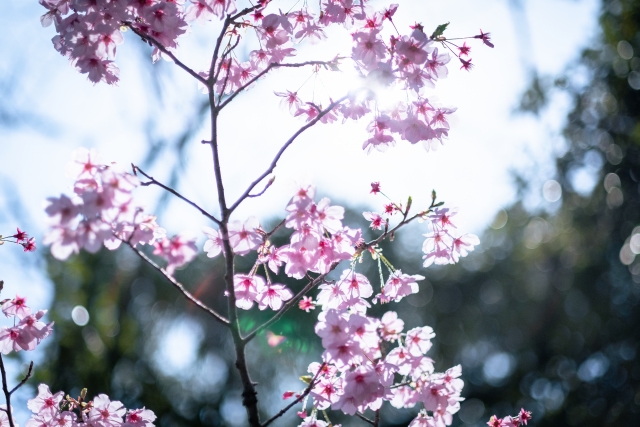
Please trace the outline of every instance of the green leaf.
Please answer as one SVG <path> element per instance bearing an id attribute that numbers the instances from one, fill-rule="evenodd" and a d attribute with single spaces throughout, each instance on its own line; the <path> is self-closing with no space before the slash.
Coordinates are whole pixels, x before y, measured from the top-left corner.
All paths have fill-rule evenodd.
<path id="1" fill-rule="evenodd" d="M 439 25 L 438 26 L 432 34 L 431 37 L 431 39 L 435 39 L 441 37 L 444 32 L 448 26 L 450 22 L 447 22 L 447 23 Z"/>

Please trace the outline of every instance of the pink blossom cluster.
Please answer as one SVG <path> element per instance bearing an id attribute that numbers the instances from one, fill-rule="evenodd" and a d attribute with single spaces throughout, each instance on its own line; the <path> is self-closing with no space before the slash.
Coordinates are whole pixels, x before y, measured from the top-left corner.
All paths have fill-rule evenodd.
<path id="1" fill-rule="evenodd" d="M 52 333 L 53 322 L 46 324 L 41 320 L 48 310 L 40 310 L 35 313 L 26 304 L 26 298 L 16 295 L 15 299 L 7 300 L 2 304 L 1 309 L 5 316 L 14 319 L 14 326 L 0 328 L 0 353 L 7 354 L 13 351 L 17 352 L 21 350 L 34 350 L 39 343 Z"/>
<path id="2" fill-rule="evenodd" d="M 41 383 L 38 388 L 38 395 L 28 401 L 27 406 L 33 413 L 32 417 L 26 422 L 26 427 L 153 427 L 156 417 L 152 410 L 144 409 L 127 410 L 120 401 L 111 401 L 107 395 L 103 394 L 98 395 L 91 401 L 87 402 L 66 397 L 63 391 L 52 394 L 48 386 Z"/>
<path id="3" fill-rule="evenodd" d="M 279 247 L 273 246 L 266 238 L 266 234 L 255 217 L 250 217 L 245 222 L 233 221 L 228 224 L 229 243 L 235 254 L 244 255 L 255 249 L 258 253 L 258 262 L 276 274 L 284 263 L 284 271 L 289 276 L 300 280 L 309 272 L 324 274 L 329 272 L 333 266 L 343 260 L 351 259 L 356 251 L 356 245 L 361 242 L 361 231 L 342 226 L 344 208 L 330 205 L 330 200 L 326 197 L 317 202 L 313 201 L 316 189 L 312 186 L 303 186 L 293 196 L 286 208 L 288 214 L 285 220 L 285 227 L 293 229 L 289 244 Z M 249 274 L 236 274 L 234 280 L 237 307 L 250 310 L 255 301 L 261 310 L 269 307 L 274 310 L 280 309 L 283 302 L 293 297 L 292 292 L 283 285 L 271 283 L 267 273 L 267 280 L 253 272 Z M 222 253 L 223 241 L 220 231 L 205 226 L 203 231 L 208 238 L 204 245 L 204 249 L 210 258 Z"/>
<path id="4" fill-rule="evenodd" d="M 479 238 L 473 234 L 459 234 L 456 227 L 450 219 L 457 213 L 457 209 L 440 208 L 436 208 L 434 212 L 430 214 L 426 218 L 431 228 L 431 232 L 423 235 L 427 238 L 423 245 L 422 249 L 425 254 L 422 258 L 425 260 L 423 265 L 427 267 L 434 263 L 438 265 L 447 264 L 453 264 L 458 262 L 459 258 L 467 256 L 469 252 L 474 250 L 474 247 L 480 243 Z"/>
<path id="5" fill-rule="evenodd" d="M 365 81 L 366 95 L 356 91 L 329 111 L 313 100 L 303 100 L 296 91 L 287 90 L 276 93 L 293 114 L 311 121 L 319 116 L 322 123 L 360 119 L 366 115 L 373 116 L 367 128 L 370 134 L 362 149 L 384 151 L 399 139 L 415 144 L 421 142 L 427 150 L 434 149 L 448 136 L 449 128 L 447 116 L 456 110 L 435 105 L 426 97 L 425 89 L 434 87 L 436 81 L 448 75 L 447 65 L 451 58 L 446 48 L 461 60 L 464 69 L 471 69 L 471 60 L 463 60 L 461 56 L 468 56 L 470 48 L 466 44 L 460 47 L 436 35 L 428 36 L 420 24 L 412 25 L 404 35 L 400 33 L 392 21 L 399 5 L 393 4 L 383 10 L 375 10 L 363 0 L 328 0 L 321 2 L 318 9 L 306 3 L 299 9 L 283 12 L 270 7 L 273 2 L 263 0 L 230 18 L 237 10 L 235 0 L 191 0 L 187 2 L 172 0 L 38 0 L 47 10 L 41 20 L 44 26 L 55 24 L 57 34 L 52 40 L 55 48 L 94 83 L 102 81 L 112 84 L 118 81 L 119 70 L 115 63 L 116 49 L 123 41 L 122 28 L 131 27 L 144 39 L 153 40 L 155 61 L 162 55 L 162 48 L 175 52 L 178 37 L 189 32 L 189 23 L 228 18 L 229 51 L 222 51 L 211 68 L 198 73 L 201 86 L 206 79 L 220 97 L 240 92 L 274 65 L 286 65 L 285 60 L 296 55 L 296 48 L 303 40 L 321 40 L 326 38 L 325 29 L 332 25 L 340 25 L 350 32 L 353 44 L 350 53 L 322 63 L 328 69 L 337 70 L 340 59 L 350 58 Z M 375 88 L 393 87 L 406 93 L 406 100 L 390 108 L 384 108 L 376 101 Z M 260 48 L 250 50 L 247 61 L 241 61 L 231 52 L 249 32 L 238 30 L 244 28 L 255 34 Z M 473 37 L 492 47 L 487 32 Z M 460 51 L 455 52 L 449 45 Z"/>
<path id="6" fill-rule="evenodd" d="M 0 245 L 4 244 L 4 242 L 8 242 L 18 244 L 24 248 L 24 252 L 33 252 L 36 250 L 35 237 L 29 237 L 27 233 L 19 228 L 17 228 L 16 234 L 9 236 L 4 236 L 0 235 Z M 13 239 L 15 240 L 8 240 Z"/>
<path id="7" fill-rule="evenodd" d="M 522 407 L 517 416 L 507 416 L 503 418 L 499 418 L 494 414 L 487 423 L 488 426 L 493 427 L 519 427 L 523 425 L 527 425 L 529 420 L 531 420 L 532 416 L 530 411 L 527 411 Z"/>
<path id="8" fill-rule="evenodd" d="M 44 239 L 44 244 L 51 244 L 51 252 L 54 257 L 64 260 L 81 249 L 94 253 L 104 246 L 111 250 L 117 249 L 123 241 L 133 246 L 148 244 L 155 246 L 154 254 L 161 256 L 168 262 L 167 270 L 171 272 L 176 268 L 192 260 L 196 254 L 195 239 L 180 235 L 167 239 L 165 230 L 159 227 L 154 216 L 144 214 L 142 208 L 133 202 L 132 192 L 140 183 L 137 177 L 122 170 L 115 164 L 107 164 L 102 161 L 97 151 L 80 148 L 73 153 L 72 160 L 67 166 L 67 174 L 75 179 L 72 197 L 63 194 L 59 197 L 48 198 L 45 210 L 50 218 L 51 227 Z"/>
<path id="9" fill-rule="evenodd" d="M 319 121 L 326 123 L 342 120 L 358 120 L 371 112 L 374 116 L 368 127 L 371 136 L 363 143 L 363 149 L 384 151 L 395 143 L 396 137 L 414 144 L 421 142 L 427 150 L 437 148 L 437 144 L 448 136 L 449 126 L 447 118 L 455 109 L 434 106 L 425 96 L 425 89 L 434 87 L 437 80 L 448 75 L 446 64 L 451 60 L 448 52 L 439 52 L 436 42 L 426 35 L 422 26 L 415 24 L 406 35 L 385 35 L 383 25 L 390 22 L 397 31 L 392 19 L 399 5 L 395 4 L 376 12 L 363 2 L 356 4 L 350 0 L 334 0 L 323 3 L 321 12 L 314 21 L 313 15 L 307 8 L 285 15 L 289 22 L 284 21 L 282 14 L 276 26 L 284 47 L 291 36 L 314 37 L 319 39 L 324 37 L 323 27 L 332 24 L 341 24 L 351 32 L 353 43 L 350 56 L 371 92 L 363 97 L 357 92 L 351 93 L 346 101 L 324 115 Z M 302 100 L 296 91 L 275 92 L 289 108 L 293 115 L 303 117 L 308 121 L 315 119 L 322 111 L 322 107 L 312 102 Z M 399 103 L 389 109 L 384 109 L 378 104 L 374 89 L 392 86 L 407 93 L 407 101 Z M 251 53 L 253 59 L 263 58 L 264 65 L 285 59 L 279 56 L 274 60 L 268 51 L 269 42 L 265 38 L 269 31 L 256 31 L 267 47 Z M 262 27 L 272 28 L 277 16 L 273 14 L 262 20 Z M 247 63 L 247 80 L 261 70 L 253 64 L 255 71 L 251 72 L 251 63 Z M 295 26 L 300 22 L 304 23 L 305 32 L 295 33 Z M 236 79 L 241 87 L 242 80 Z M 331 68 L 338 68 L 333 62 Z"/>
<path id="10" fill-rule="evenodd" d="M 435 337 L 433 329 L 427 326 L 414 328 L 404 333 L 404 321 L 399 319 L 396 312 L 387 311 L 380 320 L 366 315 L 367 304 L 360 302 L 339 309 L 333 308 L 324 309 L 315 328 L 316 334 L 321 337 L 324 350 L 322 364 L 315 362 L 310 365 L 308 370 L 316 380 L 310 392 L 313 403 L 312 413 L 329 408 L 353 415 L 357 412 L 362 413 L 367 409 L 378 410 L 386 399 L 396 408 L 410 408 L 420 403 L 424 410 L 414 421 L 425 418 L 434 426 L 451 425 L 452 415 L 457 412 L 463 399 L 460 395 L 463 385 L 460 365 L 441 373 L 434 372 L 433 360 L 425 355 L 432 346 L 431 339 Z M 367 286 L 361 295 L 367 295 Z"/>
<path id="11" fill-rule="evenodd" d="M 424 254 L 424 268 L 434 263 L 438 265 L 457 263 L 461 257 L 465 257 L 481 242 L 475 234 L 462 234 L 457 232 L 457 228 L 452 221 L 452 217 L 456 215 L 457 209 L 444 208 L 434 205 L 433 209 L 427 210 L 420 218 L 429 224 L 430 232 L 422 235 L 426 238 L 422 247 Z M 364 218 L 370 222 L 370 228 L 374 230 L 388 230 L 392 217 L 398 213 L 401 217 L 404 213 L 403 205 L 392 202 L 385 205 L 382 214 L 374 212 L 363 212 Z M 371 183 L 372 187 L 371 193 L 376 194 L 381 193 L 380 182 Z M 406 295 L 407 288 L 403 287 L 402 295 L 385 295 L 390 299 L 398 301 L 397 297 Z M 398 284 L 403 278 L 395 276 L 394 281 Z M 435 194 L 432 199 L 435 203 Z M 388 301 L 383 298 L 383 302 Z"/>
<path id="12" fill-rule="evenodd" d="M 152 37 L 168 49 L 175 49 L 177 45 L 177 38 L 187 32 L 188 26 L 185 20 L 183 2 L 167 0 L 40 0 L 40 4 L 48 10 L 41 18 L 42 26 L 49 26 L 53 21 L 57 34 L 52 40 L 54 47 L 59 53 L 68 58 L 71 63 L 80 73 L 87 74 L 90 81 L 97 83 L 101 81 L 112 84 L 119 81 L 119 70 L 115 62 L 117 47 L 124 42 L 122 31 L 124 25 L 131 25 L 142 34 Z M 154 61 L 160 57 L 160 51 L 156 48 L 153 53 Z"/>

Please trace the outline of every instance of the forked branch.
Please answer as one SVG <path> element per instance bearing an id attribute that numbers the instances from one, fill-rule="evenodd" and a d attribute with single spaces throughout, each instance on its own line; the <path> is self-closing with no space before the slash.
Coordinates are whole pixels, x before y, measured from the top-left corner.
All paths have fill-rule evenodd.
<path id="1" fill-rule="evenodd" d="M 192 294 L 188 290 L 163 268 L 158 265 L 145 254 L 134 246 L 127 242 L 126 242 L 136 254 L 159 272 L 177 289 L 189 300 L 208 314 L 212 316 L 215 320 L 229 327 L 229 320 L 224 317 L 211 308 L 206 305 Z"/>
<path id="2" fill-rule="evenodd" d="M 148 182 L 141 182 L 142 186 L 156 185 L 162 188 L 182 200 L 186 202 L 195 208 L 206 217 L 211 220 L 217 224 L 220 224 L 220 220 L 215 217 L 202 208 L 194 202 L 187 198 L 183 196 L 174 189 L 165 185 L 146 173 L 141 169 L 139 167 L 132 164 L 132 167 L 135 175 L 138 172 L 148 179 Z"/>

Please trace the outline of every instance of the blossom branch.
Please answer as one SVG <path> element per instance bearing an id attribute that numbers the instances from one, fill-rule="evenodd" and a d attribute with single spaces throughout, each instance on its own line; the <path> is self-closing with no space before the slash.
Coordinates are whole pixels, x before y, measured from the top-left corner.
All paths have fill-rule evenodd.
<path id="1" fill-rule="evenodd" d="M 170 283 L 182 293 L 185 297 L 214 318 L 221 323 L 227 326 L 231 323 L 224 317 L 195 297 L 188 290 L 163 268 L 158 265 L 145 254 L 134 246 L 128 242 L 124 242 L 131 247 L 136 254 L 169 280 Z"/>
<path id="2" fill-rule="evenodd" d="M 150 35 L 144 33 L 135 27 L 131 22 L 127 21 L 123 21 L 122 24 L 129 28 L 144 41 L 146 41 L 160 50 L 164 54 L 171 58 L 173 62 L 193 77 L 203 84 L 207 86 L 207 80 L 201 76 L 181 61 L 172 53 L 158 41 Z"/>
<path id="3" fill-rule="evenodd" d="M 7 413 L 10 427 L 15 427 L 11 411 L 11 393 L 8 388 L 8 384 L 7 379 L 6 372 L 3 360 L 2 355 L 0 355 L 0 372 L 2 380 L 2 389 L 5 397 L 6 407 L 7 408 L 3 410 Z"/>
<path id="4" fill-rule="evenodd" d="M 308 292 L 316 286 L 323 282 L 328 273 L 337 267 L 338 263 L 335 263 L 330 267 L 328 272 L 317 277 L 311 281 L 299 292 L 291 299 L 284 304 L 280 310 L 278 310 L 274 316 L 262 324 L 257 327 L 243 338 L 243 342 L 247 343 L 257 336 L 256 335 L 277 321 Z"/>
<path id="5" fill-rule="evenodd" d="M 257 179 L 253 181 L 245 191 L 229 209 L 232 213 L 249 195 L 256 185 L 260 183 L 265 178 L 272 173 L 281 157 L 286 150 L 297 138 L 299 136 L 318 122 L 327 114 L 342 102 L 348 98 L 347 94 L 336 101 L 331 103 L 327 108 L 319 112 L 315 118 L 299 129 L 285 143 L 280 149 L 265 172 L 262 173 Z"/>
<path id="6" fill-rule="evenodd" d="M 23 379 L 10 391 L 10 394 L 12 394 L 18 389 L 25 384 L 27 380 L 31 377 L 33 369 L 33 361 L 31 361 L 27 372 Z"/>
<path id="7" fill-rule="evenodd" d="M 246 197 L 251 198 L 255 198 L 260 196 L 264 194 L 273 183 L 275 181 L 275 177 L 274 175 L 265 186 L 263 189 L 263 190 L 256 194 L 250 194 Z"/>
<path id="8" fill-rule="evenodd" d="M 262 424 L 261 427 L 266 427 L 278 418 L 285 414 L 289 410 L 304 399 L 311 391 L 315 385 L 318 377 L 321 372 L 325 366 L 326 362 L 321 365 L 305 390 L 292 402 L 288 405 L 282 409 L 276 414 Z"/>
<path id="9" fill-rule="evenodd" d="M 220 224 L 220 220 L 215 217 L 202 208 L 194 202 L 183 196 L 174 189 L 163 184 L 152 177 L 146 173 L 141 169 L 139 167 L 132 164 L 133 171 L 136 176 L 138 172 L 151 181 L 145 182 L 141 182 L 142 186 L 156 185 L 160 187 L 186 202 L 195 208 L 206 217 L 211 220 L 217 224 Z"/>
<path id="10" fill-rule="evenodd" d="M 217 62 L 220 48 L 222 44 L 222 41 L 227 31 L 227 29 L 232 19 L 228 14 L 223 24 L 222 29 L 216 41 L 209 70 L 209 76 L 206 80 L 204 84 L 209 90 L 209 92 L 212 92 L 215 81 L 214 76 L 215 66 Z M 211 104 L 213 109 L 214 104 Z"/>
<path id="11" fill-rule="evenodd" d="M 235 98 L 239 94 L 248 88 L 252 84 L 273 69 L 278 68 L 298 68 L 310 65 L 320 65 L 327 66 L 333 64 L 338 60 L 345 58 L 337 57 L 330 61 L 307 61 L 299 63 L 271 63 L 264 69 L 246 83 L 240 87 L 219 105 L 219 109 L 223 108 Z"/>

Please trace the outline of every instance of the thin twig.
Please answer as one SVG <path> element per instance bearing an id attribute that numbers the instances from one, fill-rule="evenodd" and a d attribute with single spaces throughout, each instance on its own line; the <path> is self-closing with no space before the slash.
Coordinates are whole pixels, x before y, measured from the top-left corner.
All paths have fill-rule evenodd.
<path id="1" fill-rule="evenodd" d="M 194 202 L 183 196 L 174 189 L 163 184 L 152 177 L 146 173 L 141 169 L 139 167 L 132 164 L 132 166 L 134 173 L 139 172 L 145 177 L 151 181 L 147 182 L 141 182 L 142 186 L 156 185 L 160 187 L 186 202 L 195 208 L 206 217 L 211 220 L 217 224 L 221 224 L 221 221 L 209 213 Z"/>
<path id="2" fill-rule="evenodd" d="M 170 283 L 181 292 L 184 296 L 221 323 L 228 326 L 230 322 L 224 317 L 195 297 L 188 290 L 163 268 L 158 265 L 145 254 L 128 242 L 125 242 L 133 249 L 135 253 L 169 280 Z"/>
<path id="3" fill-rule="evenodd" d="M 229 17 L 230 21 L 235 21 L 236 19 L 245 15 L 252 12 L 257 9 L 258 9 L 265 6 L 259 3 L 251 7 L 248 7 L 239 12 L 235 15 Z"/>
<path id="4" fill-rule="evenodd" d="M 271 179 L 269 180 L 263 189 L 263 190 L 256 194 L 250 194 L 246 197 L 251 198 L 255 198 L 260 196 L 264 194 L 273 183 L 275 180 L 275 176 Z"/>
<path id="5" fill-rule="evenodd" d="M 331 103 L 327 108 L 319 112 L 318 116 L 300 128 L 291 136 L 279 150 L 269 166 L 257 179 L 253 181 L 245 191 L 229 209 L 229 212 L 233 212 L 243 200 L 247 198 L 256 185 L 262 181 L 267 176 L 272 173 L 281 157 L 289 146 L 305 131 L 313 126 L 323 118 L 327 114 L 343 101 L 348 98 L 349 95 L 345 95 L 336 101 Z"/>
<path id="6" fill-rule="evenodd" d="M 286 219 L 284 219 L 274 227 L 270 232 L 266 233 L 265 234 L 265 240 L 269 238 L 274 234 L 286 223 Z"/>
<path id="7" fill-rule="evenodd" d="M 374 426 L 375 426 L 375 422 L 372 420 L 366 417 L 362 414 L 358 412 L 357 411 L 355 415 L 357 416 L 364 421 Z"/>
<path id="8" fill-rule="evenodd" d="M 316 384 L 316 380 L 326 364 L 325 361 L 319 368 L 306 389 L 292 402 L 281 410 L 279 412 L 263 423 L 261 427 L 265 427 L 272 423 L 272 422 L 286 413 L 287 411 L 300 402 L 308 395 Z"/>
<path id="9" fill-rule="evenodd" d="M 256 75 L 246 83 L 242 86 L 241 86 L 220 104 L 218 108 L 222 109 L 229 103 L 239 94 L 260 78 L 266 74 L 273 69 L 278 68 L 298 68 L 310 65 L 322 65 L 326 66 L 336 62 L 338 60 L 344 58 L 338 57 L 330 61 L 307 61 L 299 63 L 271 63 L 263 70 Z"/>
<path id="10" fill-rule="evenodd" d="M 27 380 L 31 377 L 33 368 L 33 361 L 31 361 L 29 365 L 28 371 L 24 378 L 10 391 L 10 394 L 12 394 L 19 388 L 26 383 Z"/>
<path id="11" fill-rule="evenodd" d="M 231 21 L 231 16 L 227 15 L 223 24 L 222 29 L 216 41 L 216 43 L 212 57 L 211 62 L 209 69 L 209 73 L 208 78 L 205 84 L 209 89 L 211 93 L 215 82 L 214 78 L 215 66 L 217 62 L 220 47 L 223 39 L 227 31 L 227 29 Z M 211 108 L 215 107 L 213 103 L 211 103 Z"/>
<path id="12" fill-rule="evenodd" d="M 156 47 L 164 54 L 171 58 L 177 65 L 188 73 L 193 77 L 206 86 L 207 84 L 207 80 L 185 64 L 181 61 L 172 53 L 157 40 L 151 36 L 141 31 L 134 26 L 133 26 L 132 22 L 127 21 L 123 21 L 122 23 L 145 41 L 149 42 L 151 44 Z"/>
<path id="13" fill-rule="evenodd" d="M 0 355 L 0 372 L 2 380 L 2 389 L 5 397 L 6 407 L 5 411 L 8 417 L 10 427 L 15 427 L 13 421 L 11 403 L 11 393 L 8 389 L 8 385 L 5 367 L 3 362 L 2 355 Z"/>

